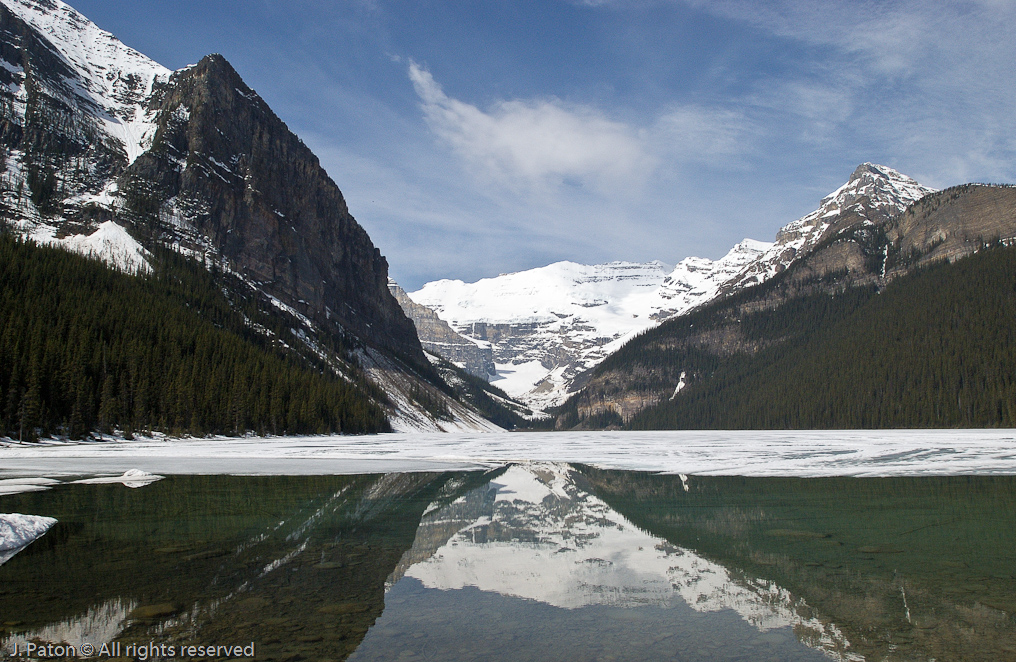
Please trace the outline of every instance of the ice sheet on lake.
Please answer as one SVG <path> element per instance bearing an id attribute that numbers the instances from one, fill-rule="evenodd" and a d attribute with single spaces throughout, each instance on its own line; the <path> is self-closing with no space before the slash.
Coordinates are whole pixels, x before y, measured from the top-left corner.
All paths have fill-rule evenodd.
<path id="1" fill-rule="evenodd" d="M 26 477 L 24 478 L 16 478 L 0 479 L 0 496 L 14 494 L 46 490 L 60 482 L 52 478 L 38 477 Z"/>
<path id="2" fill-rule="evenodd" d="M 409 433 L 357 436 L 214 439 L 143 439 L 127 442 L 37 445 L 0 444 L 0 477 L 16 470 L 18 476 L 113 473 L 133 468 L 160 474 L 345 474 L 381 471 L 413 471 L 494 466 L 513 461 L 577 462 L 605 468 L 702 475 L 783 476 L 850 476 L 1016 474 L 1016 430 L 706 431 L 486 433 Z"/>

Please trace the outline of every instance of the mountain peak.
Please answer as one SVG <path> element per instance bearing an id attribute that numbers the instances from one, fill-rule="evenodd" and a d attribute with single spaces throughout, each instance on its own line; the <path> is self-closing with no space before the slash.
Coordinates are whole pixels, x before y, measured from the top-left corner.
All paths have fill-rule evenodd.
<path id="1" fill-rule="evenodd" d="M 921 185 L 913 179 L 887 166 L 867 162 L 860 165 L 855 169 L 846 183 L 822 199 L 819 211 L 825 214 L 831 211 L 843 210 L 864 198 L 867 204 L 890 214 L 902 212 L 908 206 L 925 195 L 936 190 Z"/>
<path id="2" fill-rule="evenodd" d="M 0 0 L 7 9 L 31 26 L 48 41 L 70 66 L 81 75 L 85 90 L 95 101 L 109 110 L 109 104 L 116 102 L 119 90 L 131 75 L 142 76 L 150 85 L 152 76 L 168 77 L 170 70 L 124 44 L 113 35 L 101 29 L 73 8 L 60 0 Z"/>
<path id="3" fill-rule="evenodd" d="M 62 99 L 61 103 L 73 107 L 82 103 L 108 133 L 120 143 L 128 164 L 149 147 L 155 125 L 148 112 L 149 101 L 158 85 L 168 81 L 171 71 L 124 44 L 111 34 L 101 29 L 73 8 L 59 0 L 0 0 L 0 7 L 32 28 L 42 49 L 48 51 L 48 62 L 43 71 L 33 71 L 33 77 L 43 76 L 55 96 Z M 11 71 L 20 76 L 19 87 L 23 87 L 25 74 L 17 62 L 9 62 Z M 36 62 L 37 66 L 47 58 Z"/>
<path id="4" fill-rule="evenodd" d="M 848 181 L 853 181 L 861 178 L 867 174 L 889 178 L 898 177 L 910 179 L 893 169 L 882 165 L 870 162 L 866 162 L 859 165 L 852 173 Z"/>
<path id="5" fill-rule="evenodd" d="M 738 289 L 762 282 L 783 270 L 792 262 L 832 235 L 858 223 L 869 224 L 880 224 L 901 213 L 916 201 L 935 190 L 920 184 L 913 179 L 887 166 L 866 162 L 856 167 L 847 182 L 823 198 L 816 210 L 784 226 L 777 232 L 776 241 L 758 260 L 748 265 L 742 273 L 727 283 L 728 289 Z"/>
<path id="6" fill-rule="evenodd" d="M 915 180 L 908 176 L 888 166 L 883 165 L 870 162 L 864 162 L 855 169 L 848 180 L 848 183 L 857 180 L 864 178 L 866 175 L 872 177 L 903 182 L 919 186 Z"/>

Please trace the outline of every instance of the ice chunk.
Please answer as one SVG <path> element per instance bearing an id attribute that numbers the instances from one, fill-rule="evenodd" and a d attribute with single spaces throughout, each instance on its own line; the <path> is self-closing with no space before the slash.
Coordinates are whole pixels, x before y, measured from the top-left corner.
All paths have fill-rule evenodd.
<path id="1" fill-rule="evenodd" d="M 32 542 L 46 533 L 58 520 L 48 517 L 11 513 L 9 514 L 0 514 L 0 566 Z"/>
<path id="2" fill-rule="evenodd" d="M 121 483 L 130 488 L 141 488 L 164 478 L 164 476 L 153 474 L 137 469 L 130 469 L 120 476 L 111 476 L 99 477 L 74 481 L 74 484 L 102 484 Z"/>

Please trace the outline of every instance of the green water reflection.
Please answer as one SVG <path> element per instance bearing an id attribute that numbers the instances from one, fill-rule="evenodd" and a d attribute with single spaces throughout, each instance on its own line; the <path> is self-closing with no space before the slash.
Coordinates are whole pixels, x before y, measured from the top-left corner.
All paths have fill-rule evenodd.
<path id="1" fill-rule="evenodd" d="M 308 477 L 179 476 L 133 490 L 120 485 L 63 485 L 49 491 L 0 497 L 0 511 L 44 515 L 60 520 L 50 532 L 0 567 L 0 647 L 28 640 L 243 645 L 256 642 L 257 660 L 485 659 L 703 659 L 1016 660 L 1016 478 L 763 479 L 682 477 L 536 465 L 526 468 L 535 484 L 550 484 L 546 497 L 511 484 L 512 471 Z M 475 583 L 444 585 L 454 567 L 488 562 L 524 564 L 554 551 L 552 536 L 574 541 L 564 550 L 599 549 L 592 537 L 609 535 L 617 558 L 600 558 L 607 573 L 643 571 L 642 560 L 723 573 L 725 583 L 708 608 L 684 603 L 690 584 L 675 588 L 667 604 L 561 597 Z M 777 627 L 748 623 L 746 599 L 754 610 L 772 608 Z M 551 562 L 537 568 L 513 567 L 519 575 L 557 572 Z M 463 577 L 504 577 L 500 569 L 473 569 Z M 641 546 L 629 555 L 618 551 L 626 536 Z M 621 580 L 610 590 L 634 591 Z M 546 573 L 537 583 L 558 586 Z"/>
<path id="2" fill-rule="evenodd" d="M 634 523 L 678 545 L 688 546 L 749 578 L 768 578 L 805 600 L 811 613 L 843 630 L 856 652 L 871 660 L 1016 660 L 1016 477 L 835 478 L 812 479 L 688 478 L 685 484 L 676 477 L 583 469 L 583 474 L 594 491 Z"/>
<path id="3" fill-rule="evenodd" d="M 398 474 L 385 476 L 321 477 L 171 477 L 135 491 L 120 485 L 73 485 L 51 491 L 0 497 L 0 511 L 55 516 L 60 522 L 45 536 L 0 568 L 0 640 L 15 637 L 61 634 L 70 642 L 108 638 L 124 642 L 167 642 L 223 645 L 256 643 L 257 659 L 345 659 L 383 609 L 384 579 L 413 540 L 417 523 L 426 506 L 443 498 L 441 490 L 450 483 L 467 485 L 470 477 L 427 474 Z"/>

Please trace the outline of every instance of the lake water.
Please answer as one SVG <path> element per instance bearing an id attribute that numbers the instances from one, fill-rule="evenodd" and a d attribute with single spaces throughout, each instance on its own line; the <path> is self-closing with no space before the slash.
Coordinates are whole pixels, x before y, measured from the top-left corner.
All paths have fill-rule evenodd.
<path id="1" fill-rule="evenodd" d="M 176 475 L 134 489 L 120 483 L 70 484 L 68 455 L 108 451 L 62 449 L 34 460 L 52 478 L 46 490 L 0 495 L 0 513 L 27 513 L 59 520 L 47 534 L 0 565 L 0 651 L 8 653 L 49 642 L 119 651 L 124 659 L 143 659 L 137 646 L 173 647 L 174 660 L 189 646 L 252 646 L 258 660 L 1016 660 L 1016 477 L 1006 475 L 814 477 L 665 475 L 546 460 L 503 465 L 488 458 L 415 457 L 413 461 L 484 464 L 479 469 L 296 476 Z M 992 438 L 994 460 L 981 459 L 1002 474 L 1005 444 Z M 206 469 L 224 460 L 221 451 L 205 453 Z M 26 451 L 16 472 L 4 465 L 8 480 L 33 461 Z M 269 466 L 264 456 L 250 462 L 251 474 Z M 182 468 L 164 458 L 161 466 Z"/>

